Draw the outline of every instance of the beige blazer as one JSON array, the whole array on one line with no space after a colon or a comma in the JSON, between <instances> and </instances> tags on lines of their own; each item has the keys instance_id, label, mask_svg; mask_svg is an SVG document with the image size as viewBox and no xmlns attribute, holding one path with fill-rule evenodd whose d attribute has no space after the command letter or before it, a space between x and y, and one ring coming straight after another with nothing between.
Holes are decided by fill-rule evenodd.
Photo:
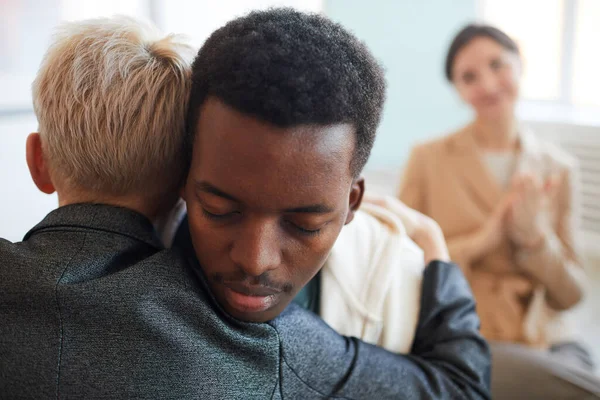
<instances>
[{"instance_id":1,"label":"beige blazer","mask_svg":"<svg viewBox=\"0 0 600 400\"><path fill-rule=\"evenodd\" d=\"M518 252L507 238L498 249L469 266L453 249L452 243L475 231L481 227L503 196L503 191L480 157L473 133L473 129L470 125L455 133L415 147L410 156L401 184L399 196L407 205L435 219L441 227L448 242L452 257L463 269L470 283L477 302L483 335L491 340L518 342L538 347L546 347L551 343L565 339L570 333L561 321L561 315L548 307L545 298L544 289L523 275L517 266ZM546 218L553 233L543 251L534 262L543 263L552 258L553 262L560 262L566 268L574 268L581 271L575 243L575 222L579 221L576 196L577 172L575 160L556 147L537 138L530 132L524 131L520 136L520 156L516 170L536 173L541 180L551 176L560 176L557 193L545 208Z\"/></svg>"}]
</instances>

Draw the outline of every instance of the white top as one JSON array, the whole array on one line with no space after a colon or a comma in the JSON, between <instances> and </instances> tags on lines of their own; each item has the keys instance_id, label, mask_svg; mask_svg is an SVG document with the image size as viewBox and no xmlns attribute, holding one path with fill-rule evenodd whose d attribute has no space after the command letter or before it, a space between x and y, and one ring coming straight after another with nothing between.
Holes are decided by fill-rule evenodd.
<instances>
[{"instance_id":1,"label":"white top","mask_svg":"<svg viewBox=\"0 0 600 400\"><path fill-rule=\"evenodd\" d=\"M425 267L423 251L410 239L400 218L393 210L380 207L373 204L363 203L351 224L344 226L322 270L320 306L319 314L326 323L339 333L359 338L368 343L377 345L395 353L408 354L411 350L419 320L423 272Z\"/></svg>"},{"instance_id":2,"label":"white top","mask_svg":"<svg viewBox=\"0 0 600 400\"><path fill-rule=\"evenodd\" d=\"M488 170L494 177L499 185L503 190L507 189L510 185L512 177L517 165L518 159L518 153L511 151L500 152L484 151L481 154L482 159Z\"/></svg>"},{"instance_id":3,"label":"white top","mask_svg":"<svg viewBox=\"0 0 600 400\"><path fill-rule=\"evenodd\" d=\"M171 248L177 232L181 224L187 213L186 204L182 199L179 199L175 206L171 210L170 212L160 218L154 223L154 227L158 234L163 244L167 248Z\"/></svg>"}]
</instances>

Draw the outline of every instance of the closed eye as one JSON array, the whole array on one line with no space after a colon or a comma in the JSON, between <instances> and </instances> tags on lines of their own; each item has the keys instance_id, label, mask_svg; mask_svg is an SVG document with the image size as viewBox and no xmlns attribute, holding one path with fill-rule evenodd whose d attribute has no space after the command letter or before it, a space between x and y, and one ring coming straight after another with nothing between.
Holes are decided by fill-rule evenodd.
<instances>
[{"instance_id":1,"label":"closed eye","mask_svg":"<svg viewBox=\"0 0 600 400\"><path fill-rule=\"evenodd\" d=\"M300 226L295 223L288 221L288 225L289 225L295 230L301 234L305 236L317 236L322 231L322 227L317 229L310 229Z\"/></svg>"},{"instance_id":2,"label":"closed eye","mask_svg":"<svg viewBox=\"0 0 600 400\"><path fill-rule=\"evenodd\" d=\"M467 73L463 74L463 81L467 84L473 83L475 80L475 74L471 72L465 72Z\"/></svg>"},{"instance_id":3,"label":"closed eye","mask_svg":"<svg viewBox=\"0 0 600 400\"><path fill-rule=\"evenodd\" d=\"M491 61L490 65L493 70L497 70L501 68L503 65L502 61L497 59Z\"/></svg>"},{"instance_id":4,"label":"closed eye","mask_svg":"<svg viewBox=\"0 0 600 400\"><path fill-rule=\"evenodd\" d=\"M216 220L220 221L225 220L238 214L240 213L236 211L225 213L220 214L207 211L205 208L202 208L202 211L205 217L209 219Z\"/></svg>"}]
</instances>

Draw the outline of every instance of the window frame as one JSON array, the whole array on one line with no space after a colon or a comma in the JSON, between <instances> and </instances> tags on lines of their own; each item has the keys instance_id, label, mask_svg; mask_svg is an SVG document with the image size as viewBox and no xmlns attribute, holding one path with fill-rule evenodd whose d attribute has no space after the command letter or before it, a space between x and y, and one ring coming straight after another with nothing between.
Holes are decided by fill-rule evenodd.
<instances>
[{"instance_id":1,"label":"window frame","mask_svg":"<svg viewBox=\"0 0 600 400\"><path fill-rule=\"evenodd\" d=\"M600 107L576 105L571 99L573 86L571 77L574 69L574 52L576 36L576 21L579 4L579 0L564 0L564 6L560 74L558 100L549 100L522 98L519 103L517 112L520 117L526 120L558 122L596 126L600 126ZM478 0L476 4L476 22L485 23L484 14L487 3L492 0Z\"/></svg>"}]
</instances>

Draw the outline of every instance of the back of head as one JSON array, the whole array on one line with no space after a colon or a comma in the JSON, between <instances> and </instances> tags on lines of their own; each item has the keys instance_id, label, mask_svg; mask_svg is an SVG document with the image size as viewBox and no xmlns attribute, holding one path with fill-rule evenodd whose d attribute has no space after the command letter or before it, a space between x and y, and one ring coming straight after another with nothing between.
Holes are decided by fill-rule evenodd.
<instances>
[{"instance_id":1,"label":"back of head","mask_svg":"<svg viewBox=\"0 0 600 400\"><path fill-rule=\"evenodd\" d=\"M283 128L306 124L325 125L347 123L352 125L356 132L355 152L351 167L354 175L358 175L366 162L374 142L376 130L380 120L385 94L385 82L382 70L366 46L341 26L322 16L303 13L285 8L254 12L232 21L212 34L203 46L193 64L192 89L187 124L190 152L201 105L211 95L239 111Z\"/></svg>"},{"instance_id":2,"label":"back of head","mask_svg":"<svg viewBox=\"0 0 600 400\"><path fill-rule=\"evenodd\" d=\"M98 194L103 198L137 196L142 195L151 201L160 202L163 195L176 189L184 173L185 163L181 154L184 131L184 118L188 100L191 48L174 36L163 36L153 27L125 17L66 23L59 27L43 60L33 86L34 109L38 119L43 151L53 178L66 190Z\"/></svg>"}]
</instances>

